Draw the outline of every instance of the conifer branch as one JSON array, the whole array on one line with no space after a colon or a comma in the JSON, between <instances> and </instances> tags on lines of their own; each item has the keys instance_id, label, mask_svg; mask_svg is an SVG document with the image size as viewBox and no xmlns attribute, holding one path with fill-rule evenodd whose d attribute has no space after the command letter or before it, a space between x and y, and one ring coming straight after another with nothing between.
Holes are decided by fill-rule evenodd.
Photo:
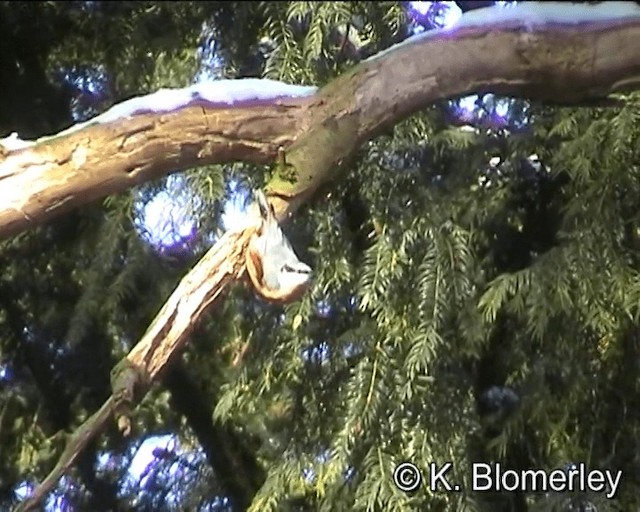
<instances>
[{"instance_id":1,"label":"conifer branch","mask_svg":"<svg viewBox=\"0 0 640 512\"><path fill-rule=\"evenodd\" d=\"M438 100L474 92L492 92L574 104L640 85L640 22L633 20L612 27L593 24L553 30L524 32L491 27L474 27L402 45L364 62L311 97L262 105L237 105L229 108L193 106L166 115L142 114L107 125L95 125L19 150L0 153L0 236L9 236L69 209L165 174L173 169L236 160L266 163L275 159L281 146L287 151L287 164L294 167L298 178L292 183L277 175L268 188L280 218L296 209L365 142L404 118ZM73 434L56 467L17 510L30 510L42 500L116 411L126 431L129 425L127 407L137 401L164 370L173 355L180 352L197 322L233 282L240 279L244 270L244 253L253 230L227 233L180 282L147 331L114 373L114 396Z\"/></svg>"}]
</instances>

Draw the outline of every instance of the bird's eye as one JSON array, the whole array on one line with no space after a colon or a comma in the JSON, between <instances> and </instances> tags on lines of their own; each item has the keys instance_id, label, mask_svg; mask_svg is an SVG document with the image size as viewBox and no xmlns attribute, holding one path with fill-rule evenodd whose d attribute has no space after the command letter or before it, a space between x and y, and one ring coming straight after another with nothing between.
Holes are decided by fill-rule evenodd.
<instances>
[{"instance_id":1,"label":"bird's eye","mask_svg":"<svg viewBox=\"0 0 640 512\"><path fill-rule=\"evenodd\" d=\"M281 271L291 273L307 274L308 272L303 269L297 268L295 268L285 263L282 267Z\"/></svg>"}]
</instances>

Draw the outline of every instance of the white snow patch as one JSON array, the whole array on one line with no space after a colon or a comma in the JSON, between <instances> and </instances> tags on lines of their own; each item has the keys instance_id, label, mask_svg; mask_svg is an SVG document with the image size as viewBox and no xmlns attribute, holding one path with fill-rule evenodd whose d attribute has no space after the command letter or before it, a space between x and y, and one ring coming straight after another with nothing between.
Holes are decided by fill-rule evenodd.
<instances>
[{"instance_id":1,"label":"white snow patch","mask_svg":"<svg viewBox=\"0 0 640 512\"><path fill-rule=\"evenodd\" d=\"M261 101L275 100L280 98L305 97L313 95L319 88L312 86L306 86L294 85L274 80L264 79L246 78L248 79L228 79L200 82L185 88L167 89L160 89L156 92L126 100L113 106L103 113L85 122L76 124L65 130L51 136L45 136L33 142L21 141L25 147L54 138L67 135L94 124L103 124L130 117L137 113L153 112L158 113L173 111L199 100L214 104L229 106L237 103L254 100ZM6 145L6 140L11 138L14 134L6 139L0 140L0 144ZM14 143L12 139L8 144Z\"/></svg>"},{"instance_id":2,"label":"white snow patch","mask_svg":"<svg viewBox=\"0 0 640 512\"><path fill-rule=\"evenodd\" d=\"M436 37L440 35L450 33L463 28L481 26L522 27L528 30L538 27L557 24L566 25L577 25L587 23L607 22L640 19L640 6L633 2L625 1L609 1L596 4L575 4L567 2L528 2L512 4L507 8L499 5L472 10L465 13L455 22L445 27L426 31L410 37L399 43L371 57L366 60L374 60L404 45L416 43L424 39Z\"/></svg>"},{"instance_id":3,"label":"white snow patch","mask_svg":"<svg viewBox=\"0 0 640 512\"><path fill-rule=\"evenodd\" d=\"M262 79L248 78L246 79L228 79L203 82L181 89L162 89L150 94L133 98L120 103L98 116L92 119L91 122L107 123L122 118L126 118L138 112L165 112L175 110L199 99L212 103L231 105L241 102L255 100L272 100L284 97L304 97L312 95L317 91L317 87L293 85L269 79Z\"/></svg>"},{"instance_id":4,"label":"white snow patch","mask_svg":"<svg viewBox=\"0 0 640 512\"><path fill-rule=\"evenodd\" d=\"M0 140L0 145L2 145L6 150L11 151L22 149L33 145L35 142L23 140L18 136L17 132L13 132L8 136Z\"/></svg>"},{"instance_id":5,"label":"white snow patch","mask_svg":"<svg viewBox=\"0 0 640 512\"><path fill-rule=\"evenodd\" d=\"M621 20L629 18L640 18L640 6L632 2L615 1L592 4L576 4L564 2L528 2L512 5L508 8L497 6L469 11L462 16L457 23L447 28L454 29L466 26L473 26L514 22L529 27L551 24L577 24L602 21Z\"/></svg>"}]
</instances>

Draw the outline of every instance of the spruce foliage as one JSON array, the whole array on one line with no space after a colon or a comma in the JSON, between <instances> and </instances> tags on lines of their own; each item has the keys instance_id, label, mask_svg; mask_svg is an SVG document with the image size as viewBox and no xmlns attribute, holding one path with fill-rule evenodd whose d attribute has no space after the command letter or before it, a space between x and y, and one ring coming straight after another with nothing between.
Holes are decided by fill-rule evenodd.
<instances>
[{"instance_id":1,"label":"spruce foliage","mask_svg":"<svg viewBox=\"0 0 640 512\"><path fill-rule=\"evenodd\" d=\"M102 502L142 510L241 510L244 504L252 511L446 511L575 510L628 511L640 508L638 480L640 309L640 217L640 94L622 96L625 105L617 109L549 107L517 99L479 97L472 122L461 127L451 121L461 102L444 101L411 117L362 147L350 170L302 210L287 229L302 259L314 267L314 288L299 301L284 308L263 304L239 286L201 327L176 367L182 378L168 378L143 402L136 416L139 438L127 442L108 432L58 488L58 496L81 509ZM175 285L220 232L222 202L232 181L251 187L263 185L268 171L236 163L182 172L182 184L197 198L191 205L200 236L170 253L159 251L138 229L141 207L167 185L167 180L141 186L0 243L0 411L0 500L15 504L14 489L28 478L43 478L64 447L64 436L108 398L110 369L138 339ZM323 85L367 56L405 38L411 23L405 6L394 2L292 2L241 3L97 4L94 13L81 23L78 12L89 7L41 4L34 13L50 12L62 24L42 55L51 77L54 68L101 69L110 102L161 87L183 86L203 71L215 76L263 76L294 83ZM512 469L557 469L577 462L624 472L616 500L593 495L470 492L470 464L476 461L497 461ZM413 461L425 471L428 463L454 462L452 477L464 487L460 493L420 491L407 495L393 487L393 468L402 461ZM124 475L144 435L175 434L183 451L161 453L137 486ZM88 27L103 26L108 11L118 32L103 39L88 35ZM508 102L507 120L495 122L496 105ZM101 452L113 457L109 468L98 468ZM62 23L77 23L76 30L64 36ZM224 482L225 472L233 472L234 492ZM213 53L221 60L216 70L206 58ZM196 44L209 41L197 59ZM12 120L0 117L3 128L10 129Z\"/></svg>"}]
</instances>

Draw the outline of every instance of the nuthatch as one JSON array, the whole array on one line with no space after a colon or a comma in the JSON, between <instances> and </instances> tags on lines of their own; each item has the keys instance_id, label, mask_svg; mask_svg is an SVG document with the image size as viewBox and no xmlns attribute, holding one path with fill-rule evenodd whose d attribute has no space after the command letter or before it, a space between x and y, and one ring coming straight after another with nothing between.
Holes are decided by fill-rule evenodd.
<instances>
[{"instance_id":1,"label":"nuthatch","mask_svg":"<svg viewBox=\"0 0 640 512\"><path fill-rule=\"evenodd\" d=\"M246 267L248 275L258 295L268 301L280 304L291 302L300 298L310 285L311 268L299 260L279 225L272 206L268 202L262 191L256 190L255 195L262 219L262 223L257 234L250 240L246 255Z\"/></svg>"}]
</instances>

